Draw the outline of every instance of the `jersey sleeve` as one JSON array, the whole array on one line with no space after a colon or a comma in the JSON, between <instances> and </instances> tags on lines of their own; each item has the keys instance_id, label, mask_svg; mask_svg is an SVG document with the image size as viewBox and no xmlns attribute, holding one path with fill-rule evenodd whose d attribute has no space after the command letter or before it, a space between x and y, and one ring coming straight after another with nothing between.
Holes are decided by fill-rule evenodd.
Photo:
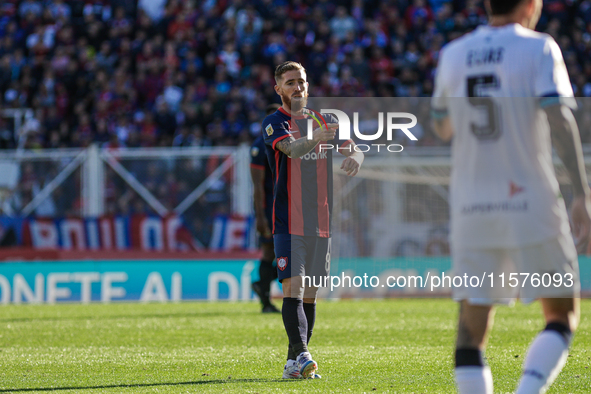
<instances>
[{"instance_id":1,"label":"jersey sleeve","mask_svg":"<svg viewBox=\"0 0 591 394\"><path fill-rule=\"evenodd\" d=\"M275 151L277 142L282 140L291 136L287 127L286 122L280 122L272 118L268 117L263 121L262 127L262 131L264 139L265 144L272 147Z\"/></svg>"},{"instance_id":2,"label":"jersey sleeve","mask_svg":"<svg viewBox=\"0 0 591 394\"><path fill-rule=\"evenodd\" d=\"M251 160L250 167L264 170L267 163L266 151L264 142L262 137L258 137L255 141L251 147Z\"/></svg>"},{"instance_id":3,"label":"jersey sleeve","mask_svg":"<svg viewBox=\"0 0 591 394\"><path fill-rule=\"evenodd\" d=\"M448 116L448 104L446 88L445 84L446 80L445 72L446 62L445 52L442 48L440 52L439 63L436 70L433 95L431 101L431 115L433 119L441 119Z\"/></svg>"},{"instance_id":4,"label":"jersey sleeve","mask_svg":"<svg viewBox=\"0 0 591 394\"><path fill-rule=\"evenodd\" d=\"M338 137L333 140L333 144L335 144L341 148L343 148L347 146L353 142L353 140L351 139L343 140L345 139L340 139ZM349 149L351 149L350 147Z\"/></svg>"},{"instance_id":5,"label":"jersey sleeve","mask_svg":"<svg viewBox=\"0 0 591 394\"><path fill-rule=\"evenodd\" d=\"M547 37L537 62L535 63L536 71L535 75L534 92L535 96L540 98L540 106L545 107L557 104L563 104L572 108L576 107L572 87L565 63L558 45L552 37Z\"/></svg>"}]
</instances>

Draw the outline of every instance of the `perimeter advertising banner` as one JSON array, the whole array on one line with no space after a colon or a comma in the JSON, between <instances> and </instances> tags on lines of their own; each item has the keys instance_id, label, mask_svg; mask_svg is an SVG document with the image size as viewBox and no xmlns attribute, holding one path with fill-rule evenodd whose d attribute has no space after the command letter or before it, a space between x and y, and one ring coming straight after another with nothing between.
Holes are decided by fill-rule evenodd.
<instances>
[{"instance_id":1,"label":"perimeter advertising banner","mask_svg":"<svg viewBox=\"0 0 591 394\"><path fill-rule=\"evenodd\" d=\"M2 303L26 303L138 301L219 300L217 299L244 300L252 299L251 282L256 260L217 260L189 261L178 260L158 261L89 261L0 263L0 299Z\"/></svg>"},{"instance_id":2,"label":"perimeter advertising banner","mask_svg":"<svg viewBox=\"0 0 591 394\"><path fill-rule=\"evenodd\" d=\"M247 301L254 298L250 284L258 279L256 259L236 259L213 260L92 260L9 262L0 263L0 303L113 302L119 301L162 302L193 300L240 300ZM356 258L342 259L319 296L328 298L357 297L417 297L449 296L450 288L446 280L454 275L450 271L451 263L449 257L425 257L410 264L407 258L381 259ZM583 294L591 293L591 257L579 257ZM273 285L273 295L280 296L278 284ZM486 277L486 281L495 280L495 285L500 285L500 279ZM510 285L509 278L504 278L506 287Z\"/></svg>"},{"instance_id":3,"label":"perimeter advertising banner","mask_svg":"<svg viewBox=\"0 0 591 394\"><path fill-rule=\"evenodd\" d=\"M231 215L220 215L215 217L211 225L212 230L207 243L195 237L194 232L184 223L182 218L174 214L163 217L139 214L124 216L106 216L90 218L71 217L63 218L28 218L0 216L0 244L6 235L11 233L11 241L6 243L6 246L22 246L38 250L54 249L67 250L84 250L93 251L100 250L193 251L206 248L213 251L223 251L250 250L255 248L254 218Z\"/></svg>"}]
</instances>

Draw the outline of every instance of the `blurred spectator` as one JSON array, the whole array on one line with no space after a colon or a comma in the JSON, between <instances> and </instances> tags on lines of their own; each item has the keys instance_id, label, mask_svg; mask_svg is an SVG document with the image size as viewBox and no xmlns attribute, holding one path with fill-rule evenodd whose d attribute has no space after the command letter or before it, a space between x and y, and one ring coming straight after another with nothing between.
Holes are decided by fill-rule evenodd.
<instances>
[{"instance_id":1,"label":"blurred spectator","mask_svg":"<svg viewBox=\"0 0 591 394\"><path fill-rule=\"evenodd\" d=\"M49 10L52 17L54 20L60 19L69 20L71 15L71 7L62 0L54 0L49 6Z\"/></svg>"},{"instance_id":2,"label":"blurred spectator","mask_svg":"<svg viewBox=\"0 0 591 394\"><path fill-rule=\"evenodd\" d=\"M153 21L157 22L161 20L164 16L165 5L167 1L165 0L138 0L138 8L145 12Z\"/></svg>"},{"instance_id":3,"label":"blurred spectator","mask_svg":"<svg viewBox=\"0 0 591 394\"><path fill-rule=\"evenodd\" d=\"M331 32L339 41L343 41L351 31L353 34L357 29L357 24L354 18L347 14L347 9L343 6L339 6L337 9L336 14L330 21Z\"/></svg>"},{"instance_id":4,"label":"blurred spectator","mask_svg":"<svg viewBox=\"0 0 591 394\"><path fill-rule=\"evenodd\" d=\"M28 15L26 14L31 14L35 17L40 17L43 11L43 8L40 2L32 0L23 0L19 7L19 15L22 19Z\"/></svg>"},{"instance_id":5,"label":"blurred spectator","mask_svg":"<svg viewBox=\"0 0 591 394\"><path fill-rule=\"evenodd\" d=\"M166 103L168 107L171 112L178 112L180 108L180 103L183 97L183 89L178 86L175 83L172 76L168 76L165 82L163 94L162 98Z\"/></svg>"}]
</instances>

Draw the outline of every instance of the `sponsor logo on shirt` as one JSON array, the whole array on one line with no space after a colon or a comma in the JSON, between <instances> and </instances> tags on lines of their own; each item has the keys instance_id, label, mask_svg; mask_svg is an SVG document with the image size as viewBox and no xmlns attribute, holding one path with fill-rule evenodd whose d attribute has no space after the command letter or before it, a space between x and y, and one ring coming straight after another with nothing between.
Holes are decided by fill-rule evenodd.
<instances>
[{"instance_id":1,"label":"sponsor logo on shirt","mask_svg":"<svg viewBox=\"0 0 591 394\"><path fill-rule=\"evenodd\" d=\"M318 153L314 152L308 153L302 157L302 160L320 160L327 159L327 152L325 151L323 152Z\"/></svg>"},{"instance_id":2,"label":"sponsor logo on shirt","mask_svg":"<svg viewBox=\"0 0 591 394\"><path fill-rule=\"evenodd\" d=\"M527 201L505 201L501 202L482 203L463 206L460 212L465 215L478 214L496 213L503 212L524 212L528 210L528 205Z\"/></svg>"},{"instance_id":3,"label":"sponsor logo on shirt","mask_svg":"<svg viewBox=\"0 0 591 394\"><path fill-rule=\"evenodd\" d=\"M513 182L511 181L509 184L509 197L514 197L514 196L523 192L524 192L525 188L521 186L519 186Z\"/></svg>"}]
</instances>

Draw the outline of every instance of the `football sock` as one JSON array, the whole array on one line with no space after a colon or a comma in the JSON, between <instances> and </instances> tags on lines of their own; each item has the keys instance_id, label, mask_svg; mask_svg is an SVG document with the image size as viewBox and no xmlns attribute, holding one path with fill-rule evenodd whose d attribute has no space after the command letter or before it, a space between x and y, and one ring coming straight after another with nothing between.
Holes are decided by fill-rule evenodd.
<instances>
[{"instance_id":1,"label":"football sock","mask_svg":"<svg viewBox=\"0 0 591 394\"><path fill-rule=\"evenodd\" d=\"M290 345L288 345L288 349L287 360L296 360L297 356L297 355L293 349L294 348Z\"/></svg>"},{"instance_id":2,"label":"football sock","mask_svg":"<svg viewBox=\"0 0 591 394\"><path fill-rule=\"evenodd\" d=\"M259 281L261 289L262 294L261 303L265 306L270 305L270 286L273 279L273 271L276 271L273 266L273 261L261 260L259 266L259 275L260 279Z\"/></svg>"},{"instance_id":3,"label":"football sock","mask_svg":"<svg viewBox=\"0 0 591 394\"><path fill-rule=\"evenodd\" d=\"M292 347L296 355L298 355L303 352L307 352L307 336L308 326L303 306L303 300L301 299L287 297L283 299L282 314L285 329L289 339L289 343Z\"/></svg>"},{"instance_id":4,"label":"football sock","mask_svg":"<svg viewBox=\"0 0 591 394\"><path fill-rule=\"evenodd\" d=\"M481 352L477 349L456 349L455 356L455 370L456 382L459 394L493 394L493 386L492 375L489 367L484 365Z\"/></svg>"},{"instance_id":5,"label":"football sock","mask_svg":"<svg viewBox=\"0 0 591 394\"><path fill-rule=\"evenodd\" d=\"M307 344L309 344L313 331L314 323L315 325L316 309L316 303L304 303L303 306L308 325L307 334Z\"/></svg>"},{"instance_id":6,"label":"football sock","mask_svg":"<svg viewBox=\"0 0 591 394\"><path fill-rule=\"evenodd\" d=\"M552 383L567 361L568 353L568 348L572 337L570 329L566 326L560 323L549 323L546 327L534 340L530 346L524 364L522 376L518 385L517 394L536 394L543 393Z\"/></svg>"}]
</instances>

